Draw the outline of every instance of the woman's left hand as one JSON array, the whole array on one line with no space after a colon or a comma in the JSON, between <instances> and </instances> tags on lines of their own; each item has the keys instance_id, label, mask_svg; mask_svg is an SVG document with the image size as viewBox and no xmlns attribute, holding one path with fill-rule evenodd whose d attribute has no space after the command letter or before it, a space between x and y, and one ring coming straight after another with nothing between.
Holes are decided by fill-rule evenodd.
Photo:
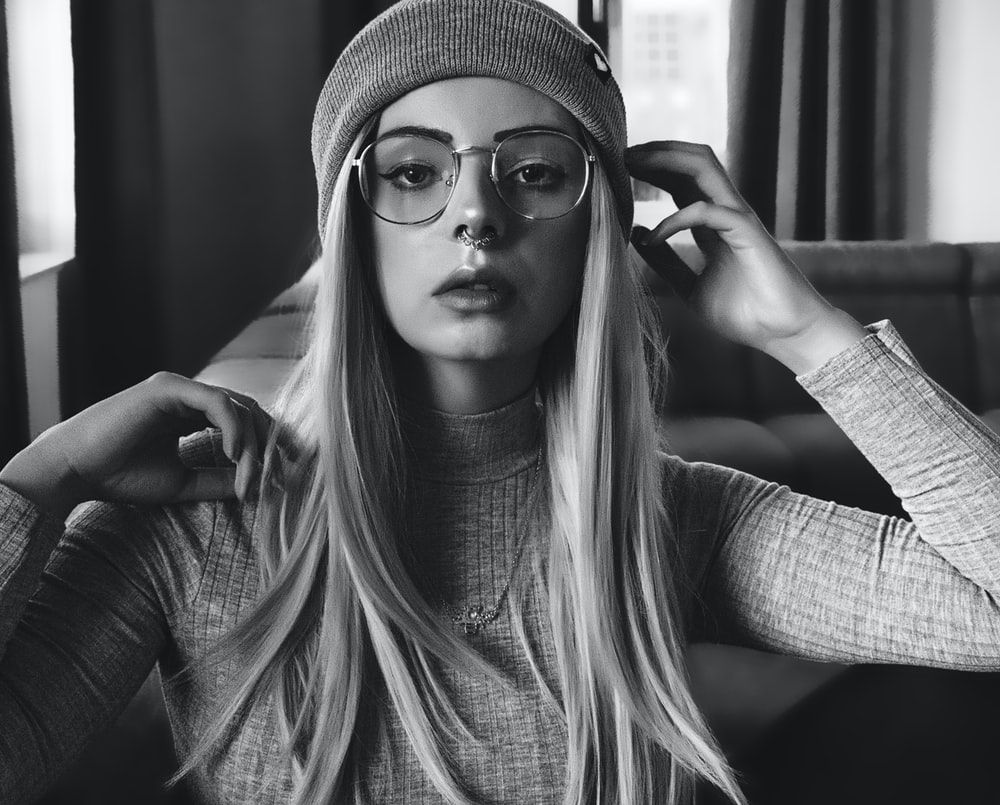
<instances>
[{"instance_id":1,"label":"woman's left hand","mask_svg":"<svg viewBox=\"0 0 1000 805\"><path fill-rule=\"evenodd\" d=\"M642 258L681 293L689 307L715 330L731 340L759 349L779 360L799 375L810 370L867 334L860 324L846 313L832 306L819 294L770 235L737 190L710 147L678 141L644 143L626 150L626 164L632 176L669 192L680 209L650 231L637 226L631 239ZM688 228L705 257L707 265L696 275L671 248L666 239Z\"/></svg>"}]
</instances>

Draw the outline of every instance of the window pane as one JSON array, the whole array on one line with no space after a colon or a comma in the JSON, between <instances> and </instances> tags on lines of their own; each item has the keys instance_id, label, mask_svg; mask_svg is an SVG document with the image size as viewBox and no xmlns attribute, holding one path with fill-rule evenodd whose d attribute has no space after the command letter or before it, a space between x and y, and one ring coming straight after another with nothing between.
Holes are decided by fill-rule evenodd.
<instances>
[{"instance_id":1,"label":"window pane","mask_svg":"<svg viewBox=\"0 0 1000 805\"><path fill-rule=\"evenodd\" d=\"M42 268L68 259L73 255L75 234L73 96L69 0L6 0L12 123L14 141L18 218L18 236L22 255L35 255L22 261L23 266Z\"/></svg>"},{"instance_id":2,"label":"window pane","mask_svg":"<svg viewBox=\"0 0 1000 805\"><path fill-rule=\"evenodd\" d=\"M577 9L577 0L543 0L543 2L562 14L566 17L576 22L578 18Z\"/></svg>"},{"instance_id":3,"label":"window pane","mask_svg":"<svg viewBox=\"0 0 1000 805\"><path fill-rule=\"evenodd\" d=\"M611 16L609 55L619 80L627 109L630 144L666 139L708 143L725 161L727 108L726 79L729 37L729 0L616 0L620 5ZM636 186L637 221L650 226L673 209L666 195L644 184ZM656 200L652 208L645 203Z\"/></svg>"}]
</instances>

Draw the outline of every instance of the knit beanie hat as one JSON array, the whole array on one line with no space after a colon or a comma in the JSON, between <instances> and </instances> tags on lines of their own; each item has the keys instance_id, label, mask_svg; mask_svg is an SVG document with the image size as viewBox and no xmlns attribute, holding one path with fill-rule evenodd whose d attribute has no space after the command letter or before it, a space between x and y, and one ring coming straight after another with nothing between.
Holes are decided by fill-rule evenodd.
<instances>
[{"instance_id":1,"label":"knit beanie hat","mask_svg":"<svg viewBox=\"0 0 1000 805\"><path fill-rule=\"evenodd\" d=\"M318 216L320 233L325 231L334 182L361 127L371 116L406 93L431 82L454 77L483 76L509 80L541 92L567 109L598 143L598 154L615 196L620 222L627 237L632 224L633 202L630 180L624 162L626 127L623 99L602 51L582 30L539 0L402 0L370 22L344 49L324 85L315 112L312 131L312 151L319 195Z\"/></svg>"}]
</instances>

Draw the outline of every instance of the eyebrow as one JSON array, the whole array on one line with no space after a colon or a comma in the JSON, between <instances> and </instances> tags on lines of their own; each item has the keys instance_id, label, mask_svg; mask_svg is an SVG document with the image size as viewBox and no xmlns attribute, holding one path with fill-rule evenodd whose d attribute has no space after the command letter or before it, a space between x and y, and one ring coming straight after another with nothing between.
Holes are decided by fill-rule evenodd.
<instances>
[{"instance_id":1,"label":"eyebrow","mask_svg":"<svg viewBox=\"0 0 1000 805\"><path fill-rule=\"evenodd\" d=\"M448 145L454 145L454 138L449 132L439 129L416 125L403 125L387 130L378 136L383 137L394 135L416 135L429 137ZM497 131L494 135L494 141L498 142L511 135L531 131L549 131L574 136L559 127L541 124L535 124Z\"/></svg>"}]
</instances>

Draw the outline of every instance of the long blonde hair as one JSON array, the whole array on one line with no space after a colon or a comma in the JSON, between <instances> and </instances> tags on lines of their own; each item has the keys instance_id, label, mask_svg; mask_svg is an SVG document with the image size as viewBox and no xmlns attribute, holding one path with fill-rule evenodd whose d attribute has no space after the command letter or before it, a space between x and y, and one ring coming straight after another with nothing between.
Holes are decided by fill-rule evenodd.
<instances>
[{"instance_id":1,"label":"long blonde hair","mask_svg":"<svg viewBox=\"0 0 1000 805\"><path fill-rule=\"evenodd\" d=\"M440 740L445 735L474 739L449 702L435 670L435 661L516 685L434 617L401 560L396 524L401 522L408 476L385 334L388 326L373 284L371 258L347 160L335 185L307 351L284 388L274 411L282 433L273 433L266 453L266 472L277 463L276 441L294 439L300 452L294 467L284 469L284 493L262 493L256 532L263 592L253 610L200 661L203 670L238 657L223 700L174 779L182 777L233 738L236 721L261 699L274 702L295 803L342 801L352 797L363 687L380 673L420 763L447 802L471 805ZM637 271L628 259L609 184L598 164L592 184L590 227L580 299L547 344L537 378L544 411L551 537L546 585L568 733L567 805L691 802L697 777L706 778L738 803L746 801L690 694L685 663L677 537L663 499L667 493L659 451L655 395L664 370L658 323ZM513 624L529 657L532 653L513 597ZM372 127L370 122L354 144L356 154ZM555 701L536 667L537 682Z\"/></svg>"}]
</instances>

